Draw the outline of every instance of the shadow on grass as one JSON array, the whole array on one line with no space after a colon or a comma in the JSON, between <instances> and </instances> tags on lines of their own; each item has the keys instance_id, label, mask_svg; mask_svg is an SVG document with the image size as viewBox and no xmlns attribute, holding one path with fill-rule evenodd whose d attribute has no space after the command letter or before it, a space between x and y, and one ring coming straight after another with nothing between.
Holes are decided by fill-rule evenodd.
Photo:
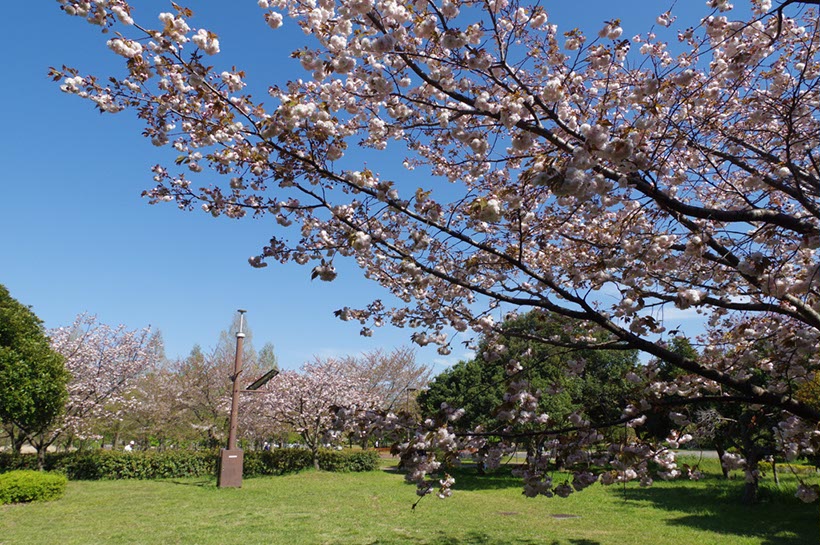
<instances>
[{"instance_id":1,"label":"shadow on grass","mask_svg":"<svg viewBox=\"0 0 820 545\"><path fill-rule=\"evenodd\" d=\"M526 545L601 545L600 542L586 539L572 539L565 541L561 541L555 540L549 543L542 540L528 539L517 539L511 536L506 536L500 539L496 538L477 532L471 532L462 537L457 537L449 536L442 532L432 540L428 542L431 545L504 545L509 544Z\"/></svg>"},{"instance_id":2,"label":"shadow on grass","mask_svg":"<svg viewBox=\"0 0 820 545\"><path fill-rule=\"evenodd\" d=\"M455 477L456 481L455 487L460 490L466 490L470 491L481 490L494 490L512 488L522 489L522 482L520 477L516 477L512 475L512 467L508 466L503 467L481 475L474 466L465 466L460 468L454 468L448 472Z\"/></svg>"},{"instance_id":3,"label":"shadow on grass","mask_svg":"<svg viewBox=\"0 0 820 545\"><path fill-rule=\"evenodd\" d=\"M204 488L215 488L215 479L189 480L181 480L167 479L159 481L168 484L199 487Z\"/></svg>"},{"instance_id":4,"label":"shadow on grass","mask_svg":"<svg viewBox=\"0 0 820 545\"><path fill-rule=\"evenodd\" d=\"M793 545L816 544L820 541L820 531L818 527L818 511L816 506L801 502L783 490L772 488L761 488L761 503L752 506L741 503L743 481L716 481L707 484L701 483L676 482L674 486L658 486L637 489L631 488L625 492L613 489L611 494L624 497L626 502L650 502L653 508L686 513L669 520L668 524L695 528L716 533L758 538L762 545Z\"/></svg>"},{"instance_id":5,"label":"shadow on grass","mask_svg":"<svg viewBox=\"0 0 820 545\"><path fill-rule=\"evenodd\" d=\"M471 532L454 536L441 531L432 536L411 538L405 537L395 541L391 540L384 541L378 540L367 543L371 545L383 545L389 543L436 545L601 545L601 542L585 539L571 539L564 541L553 540L549 542L539 539L516 538L511 536L506 536L502 538L497 538L481 532ZM332 541L332 545L346 545L346 542Z\"/></svg>"},{"instance_id":6,"label":"shadow on grass","mask_svg":"<svg viewBox=\"0 0 820 545\"><path fill-rule=\"evenodd\" d=\"M453 467L442 470L456 478L456 484L454 489L459 490L473 491L480 490L493 490L511 488L522 488L521 478L512 476L512 467L508 466L499 468L481 475L473 464L466 464L461 467ZM395 468L382 468L383 471L405 476L406 471Z\"/></svg>"}]
</instances>

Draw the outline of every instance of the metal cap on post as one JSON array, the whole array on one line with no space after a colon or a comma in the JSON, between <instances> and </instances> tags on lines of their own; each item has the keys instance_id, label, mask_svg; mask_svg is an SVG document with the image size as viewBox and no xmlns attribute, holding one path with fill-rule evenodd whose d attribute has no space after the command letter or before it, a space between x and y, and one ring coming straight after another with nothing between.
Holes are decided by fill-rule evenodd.
<instances>
[{"instance_id":1,"label":"metal cap on post","mask_svg":"<svg viewBox=\"0 0 820 545\"><path fill-rule=\"evenodd\" d=\"M237 438L239 399L240 391L239 378L242 368L242 357L244 334L243 330L245 309L239 309L240 320L239 329L236 335L236 349L234 371L231 376L232 386L232 396L228 443L227 449L221 449L217 479L217 486L221 488L228 487L241 487L243 468L243 451L236 446Z\"/></svg>"}]
</instances>

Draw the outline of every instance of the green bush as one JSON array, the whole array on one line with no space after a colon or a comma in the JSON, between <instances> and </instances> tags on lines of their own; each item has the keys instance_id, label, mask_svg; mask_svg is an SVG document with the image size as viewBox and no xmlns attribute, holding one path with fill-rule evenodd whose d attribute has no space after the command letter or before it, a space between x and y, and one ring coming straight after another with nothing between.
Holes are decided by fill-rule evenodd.
<instances>
[{"instance_id":1,"label":"green bush","mask_svg":"<svg viewBox=\"0 0 820 545\"><path fill-rule=\"evenodd\" d=\"M18 470L37 470L37 459L36 455L14 455L8 452L2 452L0 455L0 474L11 471Z\"/></svg>"},{"instance_id":2,"label":"green bush","mask_svg":"<svg viewBox=\"0 0 820 545\"><path fill-rule=\"evenodd\" d=\"M72 480L121 479L145 479L191 477L214 474L216 458L212 451L179 451L117 452L100 450L80 453L66 453L55 465L55 469L63 472Z\"/></svg>"},{"instance_id":3,"label":"green bush","mask_svg":"<svg viewBox=\"0 0 820 545\"><path fill-rule=\"evenodd\" d=\"M249 451L244 453L244 476L279 475L298 471L312 467L312 453L307 449L275 449L270 451ZM334 472L353 472L370 471L378 468L379 456L376 451L347 451L319 450L319 466L322 470Z\"/></svg>"},{"instance_id":4,"label":"green bush","mask_svg":"<svg viewBox=\"0 0 820 545\"><path fill-rule=\"evenodd\" d=\"M378 452L374 450L358 451L343 451L323 450L319 452L319 462L320 468L326 471L339 472L356 472L371 471L379 468L379 456Z\"/></svg>"},{"instance_id":5,"label":"green bush","mask_svg":"<svg viewBox=\"0 0 820 545\"><path fill-rule=\"evenodd\" d=\"M44 469L62 473L72 480L127 479L133 478L138 479L171 478L211 475L215 474L216 456L212 451L175 451L121 452L97 450L46 454ZM9 456L0 456L0 472L16 469L26 469L36 467L36 455Z\"/></svg>"},{"instance_id":6,"label":"green bush","mask_svg":"<svg viewBox=\"0 0 820 545\"><path fill-rule=\"evenodd\" d=\"M66 490L67 479L64 475L28 470L15 470L0 475L0 504L17 503L37 501L47 501L56 499L62 496Z\"/></svg>"},{"instance_id":7,"label":"green bush","mask_svg":"<svg viewBox=\"0 0 820 545\"><path fill-rule=\"evenodd\" d=\"M44 469L61 473L74 480L180 478L215 475L218 454L211 451L190 451L184 450L133 452L123 452L97 450L46 454ZM244 476L280 475L295 472L312 467L312 455L308 449L275 449L268 451L245 451L244 456ZM322 450L319 454L319 465L322 470L338 472L355 472L375 470L378 466L378 453L374 451L342 451ZM15 470L37 468L36 455L23 455L13 456L3 453L0 457L0 473Z\"/></svg>"},{"instance_id":8,"label":"green bush","mask_svg":"<svg viewBox=\"0 0 820 545\"><path fill-rule=\"evenodd\" d=\"M280 475L299 471L312 466L312 455L308 449L275 449L268 451L245 451L244 456L243 476Z\"/></svg>"}]
</instances>

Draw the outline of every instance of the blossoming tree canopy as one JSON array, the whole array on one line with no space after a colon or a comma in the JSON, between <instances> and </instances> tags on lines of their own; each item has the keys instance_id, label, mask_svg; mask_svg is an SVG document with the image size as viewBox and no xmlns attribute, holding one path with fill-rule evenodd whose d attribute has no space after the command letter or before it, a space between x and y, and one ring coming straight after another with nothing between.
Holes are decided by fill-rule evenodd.
<instances>
[{"instance_id":1,"label":"blossoming tree canopy","mask_svg":"<svg viewBox=\"0 0 820 545\"><path fill-rule=\"evenodd\" d=\"M100 323L94 315L80 314L71 326L54 329L49 332L52 348L65 358L65 367L71 377L68 386L69 397L62 424L41 438L48 444L53 443L61 434L66 433L82 438L93 435L92 430L95 419L115 419L130 408L129 390L134 387L136 380L153 366L158 364L162 351L161 338L151 335L151 329L130 330L122 325L115 327Z\"/></svg>"},{"instance_id":2,"label":"blossoming tree canopy","mask_svg":"<svg viewBox=\"0 0 820 545\"><path fill-rule=\"evenodd\" d=\"M287 371L280 374L258 391L264 394L248 402L255 414L274 426L292 430L300 435L307 448L311 450L315 469L319 469L318 453L323 444L336 442L334 420L334 407L357 412L371 410L382 403L382 399L359 380L355 369L349 361L326 360L318 359L303 366L301 372Z\"/></svg>"},{"instance_id":3,"label":"blossoming tree canopy","mask_svg":"<svg viewBox=\"0 0 820 545\"><path fill-rule=\"evenodd\" d=\"M696 26L677 25L675 10L659 13L653 26L634 36L625 35L618 19L602 22L595 32L556 27L544 5L516 0L463 1L459 0L260 0L260 31L274 31L290 16L310 38L310 46L293 52L305 70L284 86L272 86L264 104L245 93L245 72L220 66L218 28L198 28L190 10L181 7L138 22L124 0L59 0L64 11L107 29L107 46L124 60L126 72L108 81L67 68L51 70L62 90L92 100L102 112L136 109L153 144L172 146L178 154L177 164L154 167L155 188L144 192L151 202L173 201L181 208L199 207L217 217L270 216L281 226L251 264L260 267L272 261L314 263L313 276L329 281L337 277L333 260L349 256L403 304L392 308L379 301L338 310L341 319L362 321L364 335L383 323L414 327L413 341L450 353L451 330L491 334L498 329L497 309L541 309L583 322L595 335L574 339L573 346L639 349L684 371L672 381L661 381L646 366L644 394L623 415L637 420L660 396L678 395L684 408L704 400L761 405L783 411L778 433L781 448L791 456L817 449L820 410L793 394L818 371L820 330L820 193L819 44L817 0L745 0L737 11L725 0L708 0ZM673 308L701 313L707 328L697 342L703 357L695 359L671 351L665 316ZM371 164L356 164L360 153L381 151L403 145L405 170L425 173L384 176ZM535 493L556 491L533 473Z\"/></svg>"}]
</instances>

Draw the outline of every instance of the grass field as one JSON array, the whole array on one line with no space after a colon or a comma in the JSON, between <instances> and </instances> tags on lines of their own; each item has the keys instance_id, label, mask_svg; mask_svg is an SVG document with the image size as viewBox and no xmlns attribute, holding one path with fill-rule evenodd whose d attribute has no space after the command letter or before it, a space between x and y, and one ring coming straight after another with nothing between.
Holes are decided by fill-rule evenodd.
<instances>
[{"instance_id":1,"label":"grass field","mask_svg":"<svg viewBox=\"0 0 820 545\"><path fill-rule=\"evenodd\" d=\"M752 545L815 545L820 542L817 505L804 505L794 498L794 480L785 477L780 490L767 483L761 504L749 507L737 504L743 480L722 481L711 475L699 482L679 481L642 489L634 484L624 489L596 485L567 499L523 498L518 481L505 473L480 478L467 468L457 474L457 489L451 499L424 498L415 510L410 509L415 500L414 487L403 483L402 476L389 469L357 475L309 471L281 477L245 479L242 489L217 489L213 479L70 482L66 497L51 503L0 506L0 545L138 544L442 544L651 545Z\"/></svg>"}]
</instances>

